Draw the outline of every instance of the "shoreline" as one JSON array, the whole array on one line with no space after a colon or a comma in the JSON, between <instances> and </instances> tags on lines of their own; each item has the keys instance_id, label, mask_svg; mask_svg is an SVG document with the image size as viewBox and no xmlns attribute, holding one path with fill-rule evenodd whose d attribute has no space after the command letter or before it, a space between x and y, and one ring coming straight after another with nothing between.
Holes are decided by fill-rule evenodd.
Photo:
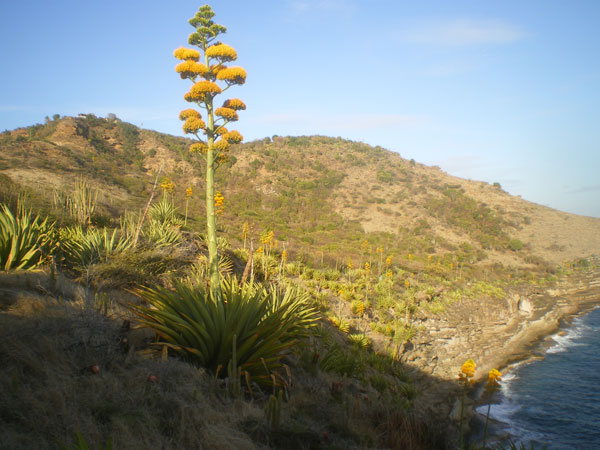
<instances>
[{"instance_id":1,"label":"shoreline","mask_svg":"<svg viewBox=\"0 0 600 450\"><path fill-rule=\"evenodd\" d=\"M555 329L547 334L541 335L528 344L531 349L531 353L520 358L508 360L504 365L500 365L497 369L503 374L507 373L525 364L544 359L546 356L548 349L554 346L553 337L558 335L563 331L571 326L574 319L584 316L600 306L600 295L596 302L587 304L581 309L576 312L566 314L558 319L558 324ZM476 384L485 383L485 380L481 380Z\"/></svg>"},{"instance_id":2,"label":"shoreline","mask_svg":"<svg viewBox=\"0 0 600 450\"><path fill-rule=\"evenodd\" d=\"M574 319L587 315L596 309L600 308L600 293L593 285L588 289L593 293L587 298L572 305L578 309L571 312L560 308L548 310L548 313L555 313L559 314L556 327L550 333L541 335L536 339L529 342L530 353L518 359L510 359L498 369L504 376L516 370L521 366L543 360L548 355L548 350L558 344L554 341L554 337L572 328ZM469 442L476 443L482 441L487 411L477 411L476 409L489 404L484 398L484 387L486 380L480 380L475 385L472 397L474 403L470 420L470 431L467 437ZM507 423L491 418L488 425L488 441L490 445L501 442L505 442L513 438L506 428ZM494 399L491 404L501 404L502 400Z\"/></svg>"},{"instance_id":3,"label":"shoreline","mask_svg":"<svg viewBox=\"0 0 600 450\"><path fill-rule=\"evenodd\" d=\"M473 387L464 406L464 421L467 437L477 437L477 419L482 416L474 409L482 405L478 395L487 380L488 371L494 368L505 374L518 366L544 357L552 342L552 338L575 319L600 306L600 266L597 262L586 270L547 286L526 286L509 291L504 299L476 300L462 305L443 315L423 318L422 324L427 330L408 352L404 353L401 361L420 373L430 377L419 386L421 402L418 410L425 417L433 417L446 423L449 442L458 441L461 390L456 376L463 362L471 357L477 365Z\"/></svg>"},{"instance_id":4,"label":"shoreline","mask_svg":"<svg viewBox=\"0 0 600 450\"><path fill-rule=\"evenodd\" d=\"M561 329L569 326L575 318L585 315L600 305L600 275L595 269L585 274L584 282L580 279L572 280L569 284L575 285L563 287L564 291L559 294L550 288L542 293L538 293L531 301L535 306L528 316L514 324L515 334L502 344L502 351L488 358L483 355L479 355L478 375L475 379L476 384L486 381L488 371L494 368L504 373L530 361L544 358L548 349L552 344L552 337L559 333ZM507 332L512 328L507 323Z\"/></svg>"}]
</instances>

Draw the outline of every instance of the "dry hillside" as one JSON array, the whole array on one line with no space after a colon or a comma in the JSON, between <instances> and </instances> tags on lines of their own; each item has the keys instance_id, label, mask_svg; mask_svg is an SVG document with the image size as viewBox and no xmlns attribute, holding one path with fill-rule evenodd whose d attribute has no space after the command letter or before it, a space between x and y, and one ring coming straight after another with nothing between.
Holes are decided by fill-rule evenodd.
<instances>
[{"instance_id":1,"label":"dry hillside","mask_svg":"<svg viewBox=\"0 0 600 450\"><path fill-rule=\"evenodd\" d=\"M439 169L408 161L395 153L360 143L325 137L273 137L236 146L232 151L229 167L220 168L218 186L227 200L221 230L229 239L238 240L242 224L248 221L255 231L273 229L276 235L291 251L311 255L323 253L331 261L360 255L360 242L367 237L375 245L384 245L386 252L440 255L460 251L473 263L488 264L500 263L508 267L526 267L545 261L554 264L600 253L600 220L556 211L510 195L490 184L452 177ZM194 187L194 200L190 205L191 216L200 218L202 214L202 163L188 154L185 139L140 129L118 120L110 121L88 115L75 118L68 117L27 128L4 132L0 140L0 173L6 177L5 196L24 188L38 203L50 205L55 192L69 192L79 177L84 177L99 189L99 198L108 216L140 208L146 200L159 170L175 183L174 199L182 206L186 187Z\"/></svg>"}]
</instances>

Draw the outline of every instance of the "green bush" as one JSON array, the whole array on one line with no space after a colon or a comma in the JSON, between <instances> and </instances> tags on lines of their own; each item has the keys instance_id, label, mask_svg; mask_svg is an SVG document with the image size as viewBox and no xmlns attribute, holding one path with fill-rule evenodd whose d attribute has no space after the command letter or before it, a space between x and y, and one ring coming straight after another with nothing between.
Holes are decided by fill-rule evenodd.
<instances>
[{"instance_id":1,"label":"green bush","mask_svg":"<svg viewBox=\"0 0 600 450\"><path fill-rule=\"evenodd\" d=\"M43 220L38 216L33 217L30 211L22 211L15 217L6 205L1 205L0 210L0 267L4 270L22 270L33 269L42 263L52 252L56 245L54 237L54 222L49 222L47 218Z\"/></svg>"},{"instance_id":2,"label":"green bush","mask_svg":"<svg viewBox=\"0 0 600 450\"><path fill-rule=\"evenodd\" d=\"M519 239L514 238L509 241L508 245L510 249L510 250L515 251L521 250L522 249L524 245Z\"/></svg>"},{"instance_id":3,"label":"green bush","mask_svg":"<svg viewBox=\"0 0 600 450\"><path fill-rule=\"evenodd\" d=\"M249 284L240 284L234 280L223 279L221 283L222 299L215 298L211 292L201 286L194 287L188 283L174 282L174 291L161 287L143 287L136 290L136 294L146 301L149 306L132 306L132 310L139 316L140 323L155 331L162 340L156 344L173 350L183 358L206 368L213 373L224 375L230 363L253 376L259 382L272 384L271 373L281 365L280 359L317 321L317 312L307 304L307 296L300 291L290 288L283 292L274 287L268 289ZM233 339L236 343L235 361L233 361Z\"/></svg>"}]
</instances>

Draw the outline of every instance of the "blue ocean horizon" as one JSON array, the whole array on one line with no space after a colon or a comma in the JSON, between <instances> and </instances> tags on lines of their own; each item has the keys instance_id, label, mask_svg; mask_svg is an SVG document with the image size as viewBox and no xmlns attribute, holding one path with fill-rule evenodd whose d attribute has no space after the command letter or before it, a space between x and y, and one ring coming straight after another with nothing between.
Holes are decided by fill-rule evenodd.
<instances>
[{"instance_id":1,"label":"blue ocean horizon","mask_svg":"<svg viewBox=\"0 0 600 450\"><path fill-rule=\"evenodd\" d=\"M501 391L497 393L496 403L491 406L490 419L494 420L501 434L510 435L513 443L534 444L534 449L543 448L550 450L600 450L600 306L584 315L576 318L561 328L561 332L554 336L543 358L522 363L512 368L504 374ZM482 415L488 410L487 406L477 408Z\"/></svg>"}]
</instances>

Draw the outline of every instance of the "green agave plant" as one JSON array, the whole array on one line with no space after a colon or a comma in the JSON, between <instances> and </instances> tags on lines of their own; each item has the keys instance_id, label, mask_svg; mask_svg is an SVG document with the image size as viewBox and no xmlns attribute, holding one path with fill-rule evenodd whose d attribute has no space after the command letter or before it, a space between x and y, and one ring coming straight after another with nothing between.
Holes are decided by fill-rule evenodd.
<instances>
[{"instance_id":1,"label":"green agave plant","mask_svg":"<svg viewBox=\"0 0 600 450\"><path fill-rule=\"evenodd\" d=\"M159 222L165 224L170 225L179 226L183 225L183 221L178 217L177 208L165 195L159 201L152 204L149 209L148 213L151 220Z\"/></svg>"},{"instance_id":2,"label":"green agave plant","mask_svg":"<svg viewBox=\"0 0 600 450\"><path fill-rule=\"evenodd\" d=\"M111 234L105 227L103 230L93 229L88 229L85 231L79 226L65 228L60 231L60 240L63 253L68 262L77 266L83 267L103 261L107 259L114 254L121 253L132 246L132 241L124 236L117 236L117 232L116 228Z\"/></svg>"},{"instance_id":3,"label":"green agave plant","mask_svg":"<svg viewBox=\"0 0 600 450\"><path fill-rule=\"evenodd\" d=\"M33 217L31 212L23 210L15 217L4 203L0 208L0 267L4 270L26 270L35 268L42 263L45 259L56 248L56 242L54 238L54 222L49 222L47 217L43 220L38 216Z\"/></svg>"},{"instance_id":4,"label":"green agave plant","mask_svg":"<svg viewBox=\"0 0 600 450\"><path fill-rule=\"evenodd\" d=\"M307 295L296 289L280 290L274 287L265 288L250 284L240 284L235 278L221 280L222 299L215 298L209 290L182 282L176 282L173 290L157 287L142 287L133 291L147 302L148 306L132 306L132 310L138 315L140 323L155 331L162 340L156 344L168 347L183 357L215 373L224 374L233 356L233 339L236 343L235 365L248 373L258 382L272 383L271 372L281 366L281 358L317 321L317 312L307 304Z\"/></svg>"},{"instance_id":5,"label":"green agave plant","mask_svg":"<svg viewBox=\"0 0 600 450\"><path fill-rule=\"evenodd\" d=\"M182 241L182 236L179 228L166 222L160 222L156 220L150 220L143 232L143 236L148 240L155 243L154 244L158 247L173 245L179 245Z\"/></svg>"}]
</instances>

